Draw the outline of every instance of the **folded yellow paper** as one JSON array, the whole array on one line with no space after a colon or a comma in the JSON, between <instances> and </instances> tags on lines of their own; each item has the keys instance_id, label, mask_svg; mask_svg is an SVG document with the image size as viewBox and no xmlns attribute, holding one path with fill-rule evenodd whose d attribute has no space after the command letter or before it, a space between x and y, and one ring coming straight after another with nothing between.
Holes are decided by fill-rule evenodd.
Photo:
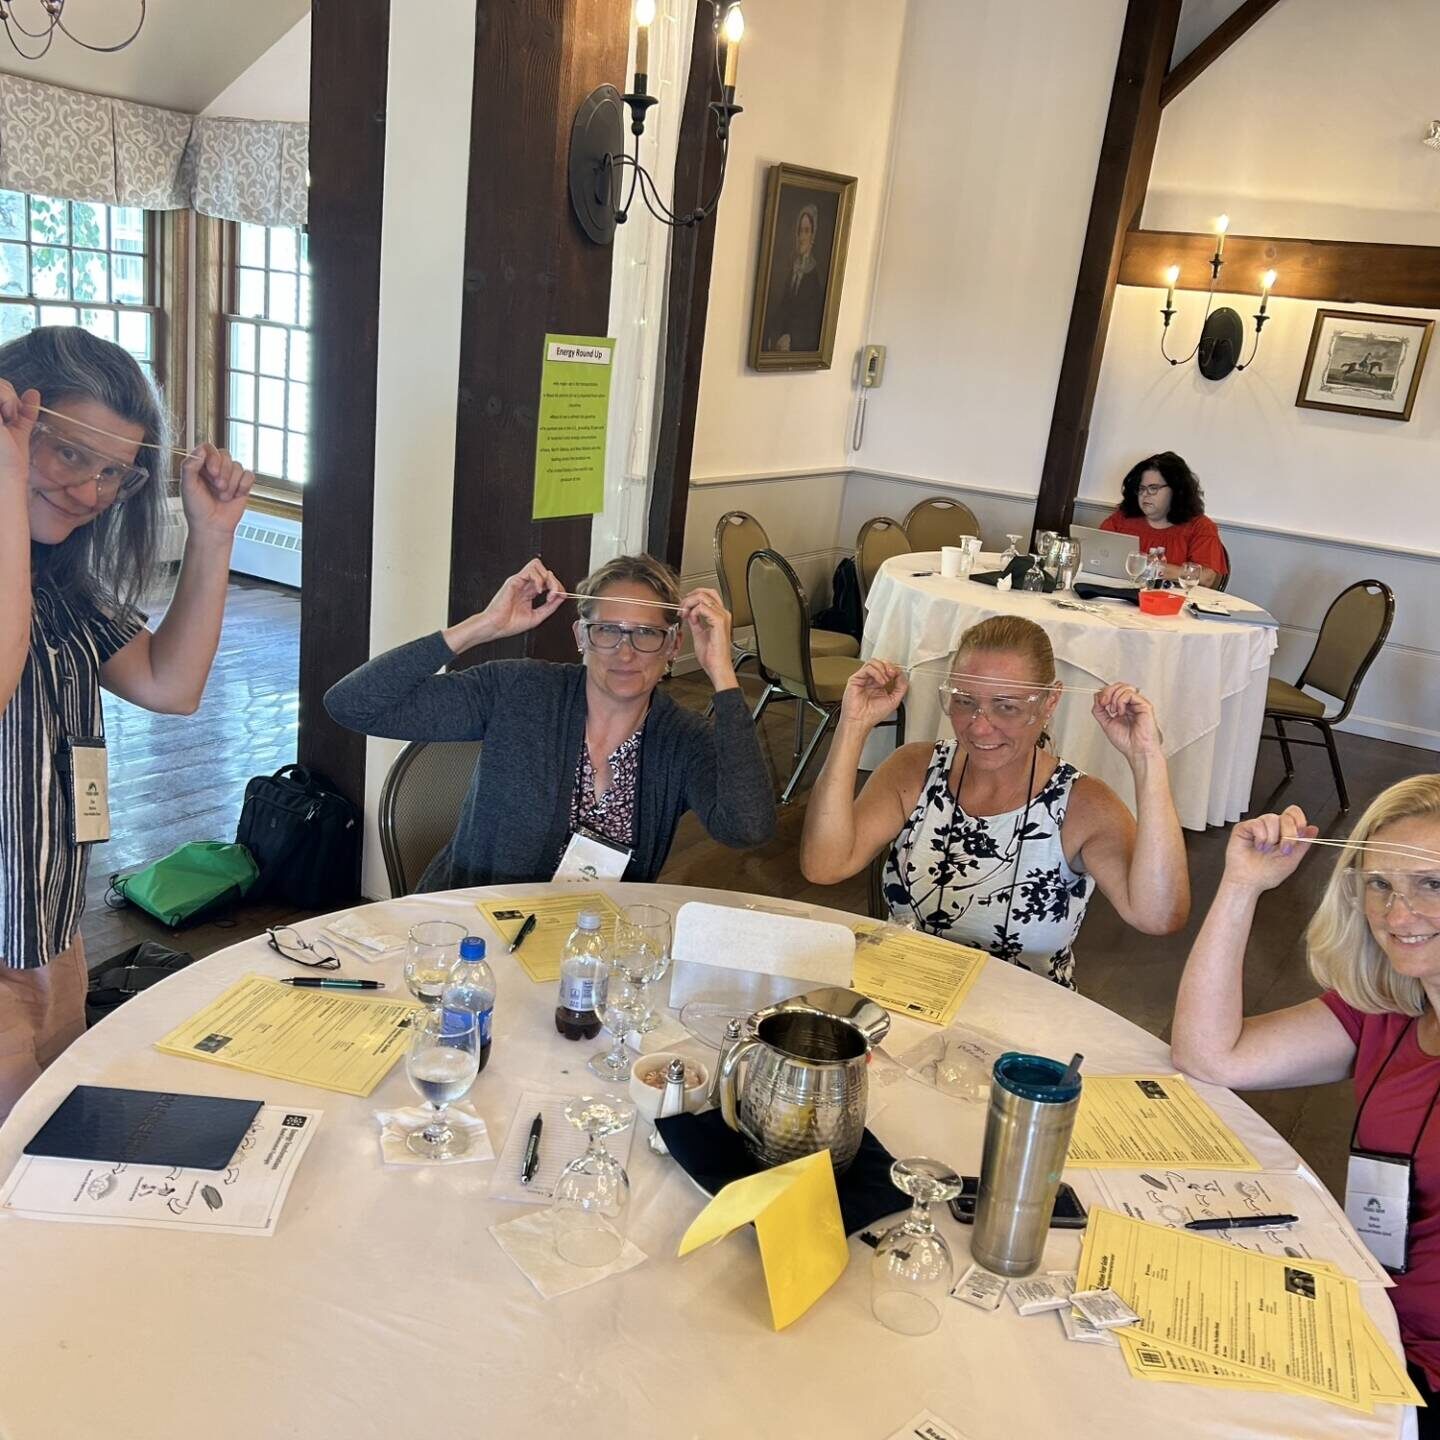
<instances>
[{"instance_id":1,"label":"folded yellow paper","mask_svg":"<svg viewBox=\"0 0 1440 1440\"><path fill-rule=\"evenodd\" d=\"M829 1151L823 1151L728 1184L714 1197L686 1231L677 1253L682 1256L753 1221L756 1228L775 1330L783 1329L808 1310L838 1279L848 1264L848 1250Z\"/></svg>"}]
</instances>

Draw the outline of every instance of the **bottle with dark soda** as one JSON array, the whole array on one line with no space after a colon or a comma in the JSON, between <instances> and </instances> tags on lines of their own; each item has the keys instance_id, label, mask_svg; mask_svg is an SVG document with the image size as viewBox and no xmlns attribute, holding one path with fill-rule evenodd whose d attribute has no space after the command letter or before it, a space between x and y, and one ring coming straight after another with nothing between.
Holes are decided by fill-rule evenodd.
<instances>
[{"instance_id":1,"label":"bottle with dark soda","mask_svg":"<svg viewBox=\"0 0 1440 1440\"><path fill-rule=\"evenodd\" d=\"M609 970L600 912L587 909L579 912L576 928L567 939L563 953L555 1020L557 1031L569 1041L592 1040L601 1030L599 1010L603 1003Z\"/></svg>"}]
</instances>

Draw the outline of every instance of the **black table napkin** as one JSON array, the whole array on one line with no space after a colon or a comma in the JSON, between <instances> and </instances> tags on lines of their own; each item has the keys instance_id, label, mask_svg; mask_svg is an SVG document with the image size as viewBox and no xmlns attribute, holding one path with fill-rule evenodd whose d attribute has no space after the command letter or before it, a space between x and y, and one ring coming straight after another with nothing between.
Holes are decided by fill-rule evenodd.
<instances>
[{"instance_id":1,"label":"black table napkin","mask_svg":"<svg viewBox=\"0 0 1440 1440\"><path fill-rule=\"evenodd\" d=\"M1012 579L1012 588L1017 591L1023 588L1024 579L1032 564L1032 558L1027 555L1016 555L1002 570L971 573L967 578L977 583L998 586L999 581L1007 575ZM1044 594L1053 592L1056 587L1056 576L1042 568Z\"/></svg>"},{"instance_id":2,"label":"black table napkin","mask_svg":"<svg viewBox=\"0 0 1440 1440\"><path fill-rule=\"evenodd\" d=\"M1139 586L1109 585L1082 581L1074 584L1073 589L1075 594L1082 599L1109 598L1123 600L1137 606L1139 605Z\"/></svg>"},{"instance_id":3,"label":"black table napkin","mask_svg":"<svg viewBox=\"0 0 1440 1440\"><path fill-rule=\"evenodd\" d=\"M701 1188L712 1196L733 1181L766 1169L750 1155L741 1136L726 1125L718 1108L698 1114L686 1113L658 1120L657 1127L672 1157ZM889 1180L894 1158L867 1128L863 1133L860 1147L850 1167L837 1178L837 1194L846 1235L854 1234L880 1219L910 1208L910 1199Z\"/></svg>"}]
</instances>

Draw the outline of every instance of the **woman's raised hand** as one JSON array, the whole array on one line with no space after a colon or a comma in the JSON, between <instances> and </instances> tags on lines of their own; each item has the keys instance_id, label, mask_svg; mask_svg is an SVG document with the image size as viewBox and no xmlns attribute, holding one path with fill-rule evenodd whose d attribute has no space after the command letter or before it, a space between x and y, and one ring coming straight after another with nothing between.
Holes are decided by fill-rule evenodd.
<instances>
[{"instance_id":1,"label":"woman's raised hand","mask_svg":"<svg viewBox=\"0 0 1440 1440\"><path fill-rule=\"evenodd\" d=\"M40 393L32 388L20 396L8 382L0 379L0 483L17 486L25 493L28 485L30 433L39 416Z\"/></svg>"},{"instance_id":2,"label":"woman's raised hand","mask_svg":"<svg viewBox=\"0 0 1440 1440\"><path fill-rule=\"evenodd\" d=\"M1122 682L1108 685L1097 694L1092 712L1110 744L1131 763L1161 752L1162 737L1152 705L1135 687Z\"/></svg>"},{"instance_id":3,"label":"woman's raised hand","mask_svg":"<svg viewBox=\"0 0 1440 1440\"><path fill-rule=\"evenodd\" d=\"M695 657L716 690L731 688L736 685L731 641L732 618L718 592L708 588L699 588L684 596L679 607L679 616L691 634Z\"/></svg>"},{"instance_id":4,"label":"woman's raised hand","mask_svg":"<svg viewBox=\"0 0 1440 1440\"><path fill-rule=\"evenodd\" d=\"M537 557L502 584L484 610L445 630L444 637L450 648L458 654L472 646L525 633L539 625L557 610L565 600L564 586Z\"/></svg>"},{"instance_id":5,"label":"woman's raised hand","mask_svg":"<svg viewBox=\"0 0 1440 1440\"><path fill-rule=\"evenodd\" d=\"M899 666L885 660L873 659L860 667L847 683L841 703L841 723L846 722L869 729L887 720L896 713L908 690L908 681L905 671Z\"/></svg>"},{"instance_id":6,"label":"woman's raised hand","mask_svg":"<svg viewBox=\"0 0 1440 1440\"><path fill-rule=\"evenodd\" d=\"M1319 834L1318 826L1308 823L1301 808L1292 805L1280 814L1266 814L1244 820L1233 827L1226 851L1224 883L1238 884L1256 891L1271 890L1293 873L1310 847L1302 842Z\"/></svg>"},{"instance_id":7,"label":"woman's raised hand","mask_svg":"<svg viewBox=\"0 0 1440 1440\"><path fill-rule=\"evenodd\" d=\"M254 474L232 458L228 452L206 442L195 447L181 464L180 489L183 509L191 532L208 532L226 541L232 537L245 509L255 481Z\"/></svg>"}]
</instances>

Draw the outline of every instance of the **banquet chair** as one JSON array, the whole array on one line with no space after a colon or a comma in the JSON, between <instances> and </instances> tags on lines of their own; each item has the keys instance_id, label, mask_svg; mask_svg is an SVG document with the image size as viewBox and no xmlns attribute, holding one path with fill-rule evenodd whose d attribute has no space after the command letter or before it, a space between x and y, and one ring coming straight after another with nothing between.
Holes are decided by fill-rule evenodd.
<instances>
[{"instance_id":1,"label":"banquet chair","mask_svg":"<svg viewBox=\"0 0 1440 1440\"><path fill-rule=\"evenodd\" d=\"M1290 745L1326 746L1342 811L1349 811L1348 797L1332 728L1348 717L1365 675L1382 648L1393 622L1395 604L1392 590L1383 582L1371 579L1354 583L1341 591L1325 613L1311 656L1294 685L1272 678L1268 682L1265 717L1274 722L1276 734L1261 737L1278 741L1285 766L1285 784L1295 775ZM1320 729L1322 740L1293 738L1284 727L1297 722ZM1326 715L1324 702L1304 692L1308 686L1340 701L1340 710Z\"/></svg>"},{"instance_id":2,"label":"banquet chair","mask_svg":"<svg viewBox=\"0 0 1440 1440\"><path fill-rule=\"evenodd\" d=\"M477 741L411 742L400 752L387 773L379 799L378 822L383 859L393 898L412 894L426 867L453 835L483 743Z\"/></svg>"},{"instance_id":3,"label":"banquet chair","mask_svg":"<svg viewBox=\"0 0 1440 1440\"><path fill-rule=\"evenodd\" d=\"M753 624L747 586L746 570L750 557L758 550L771 548L768 537L761 523L745 511L734 510L723 514L717 522L713 543L715 567L721 596L732 617L732 633L751 628ZM859 656L859 642L850 634L813 628L810 632L811 653L818 656ZM732 650L737 673L744 663L757 660L754 649L732 638ZM757 722L770 700L780 693L772 686L767 686L751 717ZM713 700L707 712L713 711Z\"/></svg>"},{"instance_id":4,"label":"banquet chair","mask_svg":"<svg viewBox=\"0 0 1440 1440\"><path fill-rule=\"evenodd\" d=\"M908 513L903 523L912 550L919 552L939 551L944 546L958 545L962 537L979 537L981 533L977 519L969 507L958 501L941 496L922 499Z\"/></svg>"},{"instance_id":5,"label":"banquet chair","mask_svg":"<svg viewBox=\"0 0 1440 1440\"><path fill-rule=\"evenodd\" d=\"M808 599L796 573L784 557L768 547L753 554L748 563L747 580L761 674L778 693L797 700L793 755L794 769L780 796L781 804L788 803L804 776L825 734L837 716L847 681L862 665L857 657L816 656L811 649ZM804 745L805 714L812 710L821 720L808 745ZM897 747L904 739L903 705L894 720Z\"/></svg>"},{"instance_id":6,"label":"banquet chair","mask_svg":"<svg viewBox=\"0 0 1440 1440\"><path fill-rule=\"evenodd\" d=\"M1217 580L1213 588L1218 592L1223 592L1227 590L1232 577L1231 560L1227 547L1221 541L1221 548L1225 563L1225 572Z\"/></svg>"},{"instance_id":7,"label":"banquet chair","mask_svg":"<svg viewBox=\"0 0 1440 1440\"><path fill-rule=\"evenodd\" d=\"M870 519L860 529L856 545L856 563L860 584L862 599L867 595L874 578L883 562L895 556L913 552L905 528L897 521L883 516Z\"/></svg>"}]
</instances>

